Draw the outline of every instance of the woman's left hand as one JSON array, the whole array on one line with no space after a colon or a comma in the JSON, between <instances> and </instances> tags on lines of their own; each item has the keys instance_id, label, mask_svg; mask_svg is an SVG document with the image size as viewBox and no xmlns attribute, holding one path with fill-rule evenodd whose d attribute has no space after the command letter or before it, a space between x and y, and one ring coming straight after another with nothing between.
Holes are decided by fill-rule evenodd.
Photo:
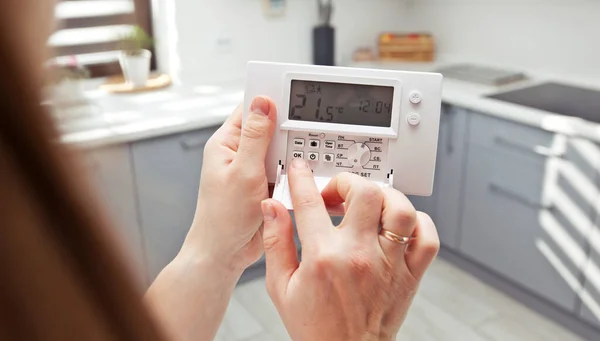
<instances>
[{"instance_id":1,"label":"woman's left hand","mask_svg":"<svg viewBox=\"0 0 600 341\"><path fill-rule=\"evenodd\" d=\"M260 202L268 197L268 184L265 171L265 158L275 125L276 117L276 106L269 98L259 97L254 99L247 119L242 129L242 108L238 107L233 114L211 138L205 148L196 213L191 228L179 254L159 275L147 292L146 299L172 340L213 340L223 317L236 283L244 270L261 257L263 251L262 238L259 232L264 222Z\"/></svg>"},{"instance_id":2,"label":"woman's left hand","mask_svg":"<svg viewBox=\"0 0 600 341\"><path fill-rule=\"evenodd\" d=\"M262 226L263 220L260 202L269 197L268 184L265 171L265 158L273 133L277 115L276 106L270 98L258 97L253 100L247 119L242 127L242 108L238 107L233 114L211 138L205 148L196 214L190 231L183 246L181 253L189 252L211 260L234 271L241 271L257 261L263 253L262 240L259 230Z\"/></svg>"}]
</instances>

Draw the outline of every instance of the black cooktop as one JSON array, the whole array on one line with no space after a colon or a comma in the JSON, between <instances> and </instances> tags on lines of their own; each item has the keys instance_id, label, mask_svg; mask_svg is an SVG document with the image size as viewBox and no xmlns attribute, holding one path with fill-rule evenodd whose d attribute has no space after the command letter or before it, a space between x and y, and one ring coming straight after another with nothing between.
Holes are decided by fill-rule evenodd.
<instances>
[{"instance_id":1,"label":"black cooktop","mask_svg":"<svg viewBox=\"0 0 600 341\"><path fill-rule=\"evenodd\" d=\"M554 113L569 116L579 117L591 121L600 123L600 91L596 91L588 89L570 86L558 83L549 82L535 86L493 95L487 97Z\"/></svg>"}]
</instances>

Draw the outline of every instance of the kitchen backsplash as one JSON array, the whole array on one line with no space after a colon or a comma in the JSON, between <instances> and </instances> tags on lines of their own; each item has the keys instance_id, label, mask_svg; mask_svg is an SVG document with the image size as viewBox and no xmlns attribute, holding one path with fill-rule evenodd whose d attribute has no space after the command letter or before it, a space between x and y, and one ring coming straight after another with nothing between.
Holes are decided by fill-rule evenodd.
<instances>
[{"instance_id":1,"label":"kitchen backsplash","mask_svg":"<svg viewBox=\"0 0 600 341\"><path fill-rule=\"evenodd\" d=\"M528 69L577 75L582 77L600 78L600 14L600 1L594 0L407 0L407 26L413 29L431 31L436 37L439 53L455 56L464 56L477 60L486 61Z\"/></svg>"}]
</instances>

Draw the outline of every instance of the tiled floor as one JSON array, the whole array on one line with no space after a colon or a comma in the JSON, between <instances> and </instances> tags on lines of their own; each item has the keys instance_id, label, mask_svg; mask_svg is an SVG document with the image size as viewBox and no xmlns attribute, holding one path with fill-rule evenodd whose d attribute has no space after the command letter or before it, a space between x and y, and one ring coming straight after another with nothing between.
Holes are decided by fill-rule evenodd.
<instances>
[{"instance_id":1,"label":"tiled floor","mask_svg":"<svg viewBox=\"0 0 600 341\"><path fill-rule=\"evenodd\" d=\"M419 292L399 335L398 340L435 341L439 340L484 341L521 341L566 341L583 340L576 336L466 273L443 260L437 259L423 281ZM216 340L221 341L280 341L291 340L266 292L263 278L240 285L236 290Z\"/></svg>"}]
</instances>

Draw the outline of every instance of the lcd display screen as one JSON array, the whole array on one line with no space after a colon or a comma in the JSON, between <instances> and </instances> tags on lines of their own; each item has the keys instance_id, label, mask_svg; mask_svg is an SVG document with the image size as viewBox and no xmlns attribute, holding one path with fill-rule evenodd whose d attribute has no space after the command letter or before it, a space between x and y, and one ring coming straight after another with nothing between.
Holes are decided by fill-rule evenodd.
<instances>
[{"instance_id":1,"label":"lcd display screen","mask_svg":"<svg viewBox=\"0 0 600 341\"><path fill-rule=\"evenodd\" d=\"M381 127L390 127L391 125L394 91L394 86L381 86L357 84L310 81L301 80L292 80L290 95L289 119L294 120L318 122L325 122L355 125L363 125Z\"/></svg>"}]
</instances>

